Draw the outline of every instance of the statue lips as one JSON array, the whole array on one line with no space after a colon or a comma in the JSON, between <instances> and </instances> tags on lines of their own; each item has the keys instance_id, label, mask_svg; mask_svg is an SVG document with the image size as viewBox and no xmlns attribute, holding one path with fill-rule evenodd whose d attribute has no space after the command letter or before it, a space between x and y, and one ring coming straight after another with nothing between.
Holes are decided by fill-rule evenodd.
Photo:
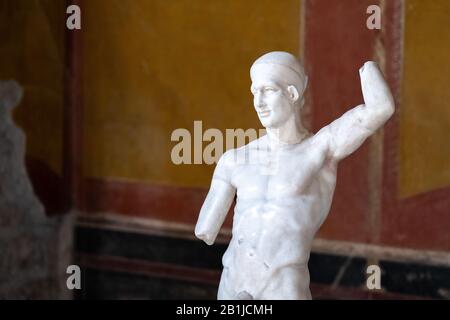
<instances>
[{"instance_id":1,"label":"statue lips","mask_svg":"<svg viewBox=\"0 0 450 320\"><path fill-rule=\"evenodd\" d=\"M271 112L270 110L268 110L259 112L258 113L259 116L265 118L263 117L267 117L269 116Z\"/></svg>"}]
</instances>

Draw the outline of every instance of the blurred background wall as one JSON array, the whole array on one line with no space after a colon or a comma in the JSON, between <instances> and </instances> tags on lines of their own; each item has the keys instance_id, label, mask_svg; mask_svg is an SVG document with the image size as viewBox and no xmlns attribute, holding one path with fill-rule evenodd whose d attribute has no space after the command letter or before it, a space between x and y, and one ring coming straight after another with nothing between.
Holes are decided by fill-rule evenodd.
<instances>
[{"instance_id":1,"label":"blurred background wall","mask_svg":"<svg viewBox=\"0 0 450 320\"><path fill-rule=\"evenodd\" d=\"M0 0L0 96L1 117L0 143L0 299L44 299L69 298L73 295L66 287L66 268L72 261L73 214L71 214L64 174L64 132L65 84L66 58L64 1L16 1ZM14 107L14 119L17 125L25 131L25 138L22 131L13 125L7 126L10 117L9 112L4 112L6 107ZM10 105L6 96L23 96L18 106ZM25 163L33 183L32 189L30 181L25 172ZM19 87L2 80L17 80Z\"/></svg>"},{"instance_id":2,"label":"blurred background wall","mask_svg":"<svg viewBox=\"0 0 450 320\"><path fill-rule=\"evenodd\" d=\"M203 120L203 130L210 128L261 128L251 102L249 67L258 56L272 50L290 51L302 60L310 80L303 117L308 127L316 131L362 101L358 70L365 61L374 60L379 63L395 95L397 110L393 118L355 153L341 163L332 211L318 234L310 261L313 296L320 298L450 298L450 145L448 141L450 124L447 83L450 79L450 4L446 1L393 0L363 1L352 0L222 1L191 0L163 1L158 0L10 1L0 1L0 33L7 39L0 44L0 79L15 78L25 89L24 99L15 112L16 121L27 133L27 165L36 192L51 216L61 216L71 208L77 209L75 261L83 267L83 289L78 292L78 298L215 298L221 267L221 258L229 238L232 216L228 217L216 246L208 247L193 237L193 229L215 165L174 165L170 158L172 147L171 132L184 127L194 134L194 121ZM65 27L67 3L80 4L82 15L82 30L68 31ZM382 290L368 291L366 287L366 265L377 264L383 269ZM381 6L382 30L367 30L367 7L373 4Z\"/></svg>"}]
</instances>

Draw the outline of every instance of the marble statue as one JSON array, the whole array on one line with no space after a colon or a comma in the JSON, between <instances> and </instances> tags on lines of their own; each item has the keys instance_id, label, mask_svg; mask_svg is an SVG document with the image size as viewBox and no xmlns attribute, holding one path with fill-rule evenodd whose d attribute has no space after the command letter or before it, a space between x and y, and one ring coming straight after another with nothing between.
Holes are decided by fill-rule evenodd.
<instances>
[{"instance_id":1,"label":"marble statue","mask_svg":"<svg viewBox=\"0 0 450 320\"><path fill-rule=\"evenodd\" d=\"M294 56L285 52L270 52L257 59L251 67L250 72L252 83L251 88L254 98L254 106L260 121L267 131L266 135L242 147L226 151L218 161L207 197L201 209L194 234L209 245L213 243L236 195L231 241L223 257L223 269L218 291L218 299L310 299L308 262L313 239L329 212L336 183L337 166L340 161L353 152L372 134L390 118L394 111L394 101L389 88L377 64L371 61L365 63L359 70L364 103L353 108L315 134L309 133L302 124L300 116L304 93L307 86L307 77L302 66Z\"/></svg>"}]
</instances>

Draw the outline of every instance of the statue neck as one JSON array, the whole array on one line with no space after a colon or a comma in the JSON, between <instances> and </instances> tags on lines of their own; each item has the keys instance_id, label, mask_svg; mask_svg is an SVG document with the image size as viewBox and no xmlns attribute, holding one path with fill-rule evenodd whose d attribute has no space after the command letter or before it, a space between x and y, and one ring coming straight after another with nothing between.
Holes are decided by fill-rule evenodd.
<instances>
[{"instance_id":1,"label":"statue neck","mask_svg":"<svg viewBox=\"0 0 450 320\"><path fill-rule=\"evenodd\" d=\"M302 125L300 121L296 121L296 118L291 118L285 123L281 127L275 128L266 128L267 133L271 145L296 144L300 143L302 141L309 135L309 131Z\"/></svg>"}]
</instances>

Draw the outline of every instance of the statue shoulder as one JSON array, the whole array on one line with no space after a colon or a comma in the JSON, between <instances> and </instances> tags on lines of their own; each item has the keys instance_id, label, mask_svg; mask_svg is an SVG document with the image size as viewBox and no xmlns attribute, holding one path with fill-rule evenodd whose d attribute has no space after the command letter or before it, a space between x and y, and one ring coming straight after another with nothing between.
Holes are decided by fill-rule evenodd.
<instances>
[{"instance_id":1,"label":"statue shoulder","mask_svg":"<svg viewBox=\"0 0 450 320\"><path fill-rule=\"evenodd\" d=\"M231 183L234 169L237 163L238 153L237 149L230 149L223 153L219 159L214 172L213 179L218 179L226 182Z\"/></svg>"},{"instance_id":2,"label":"statue shoulder","mask_svg":"<svg viewBox=\"0 0 450 320\"><path fill-rule=\"evenodd\" d=\"M311 135L309 139L311 144L315 145L316 147L321 146L326 146L329 144L333 137L330 131L330 125L325 125L327 126L322 127L319 131Z\"/></svg>"},{"instance_id":3,"label":"statue shoulder","mask_svg":"<svg viewBox=\"0 0 450 320\"><path fill-rule=\"evenodd\" d=\"M237 148L232 148L223 153L219 160L219 163L223 162L223 164L232 165L236 164L238 159L241 157L245 156L246 154L252 150L257 148L260 139L255 139L247 144Z\"/></svg>"},{"instance_id":4,"label":"statue shoulder","mask_svg":"<svg viewBox=\"0 0 450 320\"><path fill-rule=\"evenodd\" d=\"M230 149L223 153L219 160L217 164L217 166L230 167L228 168L234 167L237 161L238 156L241 152L238 150L241 148L235 148L237 149L232 148L234 149Z\"/></svg>"}]
</instances>

